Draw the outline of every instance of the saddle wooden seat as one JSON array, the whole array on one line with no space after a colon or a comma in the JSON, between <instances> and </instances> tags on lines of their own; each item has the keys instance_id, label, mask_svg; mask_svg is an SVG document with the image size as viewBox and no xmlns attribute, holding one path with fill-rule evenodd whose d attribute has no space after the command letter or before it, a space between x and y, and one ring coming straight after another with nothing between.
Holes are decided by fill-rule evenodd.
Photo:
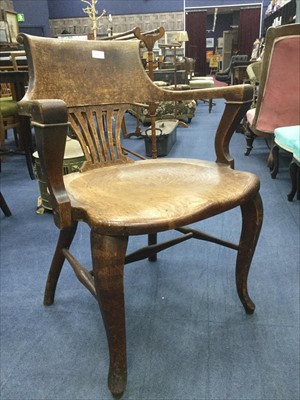
<instances>
[{"instance_id":1,"label":"saddle wooden seat","mask_svg":"<svg viewBox=\"0 0 300 400\"><path fill-rule=\"evenodd\" d=\"M29 67L29 87L25 97L19 104L19 112L32 118L41 165L49 188L55 223L60 231L57 247L51 265L46 286L44 302L47 306L53 303L56 286L65 258L69 261L78 278L98 301L105 327L109 345L110 361L108 384L112 393L118 397L125 391L127 379L126 342L124 291L124 264L147 258L154 261L158 252L191 238L213 242L237 250L236 271L236 284L239 297L247 313L252 314L255 307L247 292L247 277L262 224L262 204L259 192L259 178L253 174L234 170L229 151L230 138L251 103L253 91L251 85L239 85L231 87L175 91L161 89L154 84L145 72L140 59L138 41L117 42L97 41L68 41L23 35L18 38L25 48ZM155 114L155 103L174 100L226 98L226 106L215 137L216 161L211 162L191 159L156 159L136 161L135 157L131 158L122 147L120 131L124 114L131 104L149 104L152 118ZM187 225L225 212L235 207L240 207L242 218L240 241L236 244L208 235ZM87 223L91 229L92 273L72 255L70 248L79 221ZM63 160L66 137L70 133L76 136L80 143L86 159L80 172L63 176ZM148 246L126 255L129 235L148 235ZM158 233L175 229L181 234L175 238L158 244ZM155 124L152 124L152 136L155 140Z\"/></svg>"}]
</instances>

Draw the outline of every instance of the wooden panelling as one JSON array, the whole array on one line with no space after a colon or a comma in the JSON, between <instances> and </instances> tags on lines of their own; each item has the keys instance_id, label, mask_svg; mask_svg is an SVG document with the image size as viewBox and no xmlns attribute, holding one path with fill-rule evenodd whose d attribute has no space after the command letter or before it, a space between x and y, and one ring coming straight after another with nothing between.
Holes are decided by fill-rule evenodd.
<instances>
[{"instance_id":1,"label":"wooden panelling","mask_svg":"<svg viewBox=\"0 0 300 400\"><path fill-rule=\"evenodd\" d=\"M127 31L137 26L141 28L142 31L146 31L155 29L161 26L165 28L166 31L171 30L184 30L184 12L176 12L172 13L137 14L113 16L113 21L109 24L108 16L104 16L99 22L98 35L106 35L112 24L113 29L113 33L118 33ZM72 34L86 34L91 32L91 23L87 17L81 18L53 19L50 20L50 25L53 36L56 36L64 31L66 31Z\"/></svg>"}]
</instances>

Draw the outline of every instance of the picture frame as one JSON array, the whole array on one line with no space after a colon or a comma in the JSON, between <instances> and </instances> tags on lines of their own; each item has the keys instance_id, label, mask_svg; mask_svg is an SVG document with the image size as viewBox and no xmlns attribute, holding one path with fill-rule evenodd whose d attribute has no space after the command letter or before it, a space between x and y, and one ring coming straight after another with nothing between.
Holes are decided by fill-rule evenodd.
<instances>
[{"instance_id":1,"label":"picture frame","mask_svg":"<svg viewBox=\"0 0 300 400\"><path fill-rule=\"evenodd\" d=\"M206 48L214 48L214 38L206 38Z\"/></svg>"},{"instance_id":2,"label":"picture frame","mask_svg":"<svg viewBox=\"0 0 300 400\"><path fill-rule=\"evenodd\" d=\"M11 43L17 43L17 38L19 31L19 27L17 17L17 13L12 11L5 11L5 20L7 23L9 32L10 40Z\"/></svg>"},{"instance_id":3,"label":"picture frame","mask_svg":"<svg viewBox=\"0 0 300 400\"><path fill-rule=\"evenodd\" d=\"M179 31L166 31L165 34L165 44L167 44L178 43L178 39Z\"/></svg>"},{"instance_id":4,"label":"picture frame","mask_svg":"<svg viewBox=\"0 0 300 400\"><path fill-rule=\"evenodd\" d=\"M10 37L8 25L6 21L0 21L0 43L9 43L10 41Z\"/></svg>"}]
</instances>

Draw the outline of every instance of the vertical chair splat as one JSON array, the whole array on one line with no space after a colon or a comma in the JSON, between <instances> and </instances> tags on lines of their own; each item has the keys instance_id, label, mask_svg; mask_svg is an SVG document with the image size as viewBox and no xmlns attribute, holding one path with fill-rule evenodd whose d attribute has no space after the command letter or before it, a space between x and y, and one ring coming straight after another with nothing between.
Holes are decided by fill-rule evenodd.
<instances>
[{"instance_id":1,"label":"vertical chair splat","mask_svg":"<svg viewBox=\"0 0 300 400\"><path fill-rule=\"evenodd\" d=\"M121 142L120 138L122 121L125 113L128 109L128 105L105 105L101 106L73 107L68 109L69 117L69 121L72 129L81 144L86 160L82 168L82 171L92 168L105 166L117 163L125 163L132 160L125 156L121 146Z\"/></svg>"}]
</instances>

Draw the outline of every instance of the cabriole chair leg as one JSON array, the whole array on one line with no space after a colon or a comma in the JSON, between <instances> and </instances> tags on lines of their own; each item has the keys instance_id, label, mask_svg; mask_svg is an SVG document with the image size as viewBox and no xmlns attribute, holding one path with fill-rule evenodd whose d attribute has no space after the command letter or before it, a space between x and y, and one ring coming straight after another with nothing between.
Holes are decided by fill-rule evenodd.
<instances>
[{"instance_id":1,"label":"cabriole chair leg","mask_svg":"<svg viewBox=\"0 0 300 400\"><path fill-rule=\"evenodd\" d=\"M99 305L106 331L109 349L110 363L108 378L108 386L111 392L115 396L120 397L126 388L127 378L126 334L125 319L124 288L124 265L125 257L128 241L128 237L117 237L101 235L91 230L91 244L93 267L96 291Z\"/></svg>"},{"instance_id":2,"label":"cabriole chair leg","mask_svg":"<svg viewBox=\"0 0 300 400\"><path fill-rule=\"evenodd\" d=\"M247 281L249 270L261 229L263 217L263 208L261 198L258 193L255 198L247 202L241 206L242 218L242 228L236 264L236 283L238 295L242 303L247 314L254 314L255 306L248 294L247 285Z\"/></svg>"},{"instance_id":3,"label":"cabriole chair leg","mask_svg":"<svg viewBox=\"0 0 300 400\"><path fill-rule=\"evenodd\" d=\"M63 248L69 248L75 235L78 223L77 223L71 227L61 230L59 236L55 252L53 257L46 284L45 292L44 297L44 305L52 305L54 301L55 292L57 283L62 269L63 264L65 260L65 256L63 253Z\"/></svg>"}]
</instances>

